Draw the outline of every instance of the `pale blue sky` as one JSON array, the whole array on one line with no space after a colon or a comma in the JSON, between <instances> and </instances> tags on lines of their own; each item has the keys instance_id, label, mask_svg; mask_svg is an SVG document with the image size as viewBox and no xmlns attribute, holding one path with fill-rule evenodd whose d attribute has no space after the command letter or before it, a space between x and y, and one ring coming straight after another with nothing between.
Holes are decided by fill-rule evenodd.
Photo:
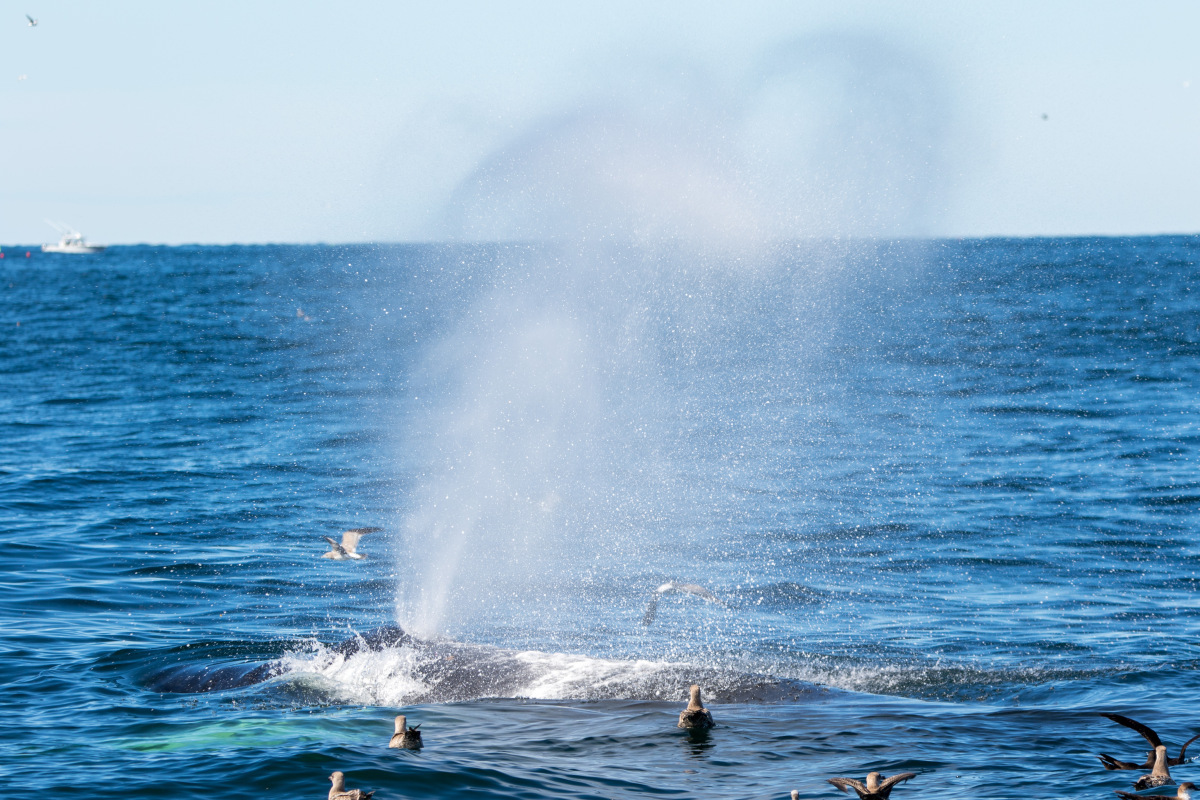
<instances>
[{"instance_id":1,"label":"pale blue sky","mask_svg":"<svg viewBox=\"0 0 1200 800\"><path fill-rule=\"evenodd\" d=\"M455 231L456 205L495 194L470 176L492 175L498 156L541 165L548 135L566 120L588 118L588 148L613 115L639 121L623 140L643 142L645 130L686 131L730 174L756 173L755 196L763 205L788 206L789 233L815 233L868 231L882 208L905 207L881 232L945 235L1200 232L1200 3L820 3L490 3L104 2L29 0L0 16L0 137L6 154L0 190L0 242L39 242L55 237L43 219L65 220L100 242L388 241L439 238ZM895 166L897 160L920 160L915 173ZM36 29L25 25L25 11L41 20ZM658 142L638 157L666 152ZM908 108L914 84L920 108Z\"/></svg>"}]
</instances>

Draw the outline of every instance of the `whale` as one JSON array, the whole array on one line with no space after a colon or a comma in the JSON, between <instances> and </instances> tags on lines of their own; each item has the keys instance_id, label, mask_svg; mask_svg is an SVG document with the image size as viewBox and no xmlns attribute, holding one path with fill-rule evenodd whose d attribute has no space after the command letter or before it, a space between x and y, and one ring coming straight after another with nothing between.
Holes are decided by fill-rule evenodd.
<instances>
[{"instance_id":1,"label":"whale","mask_svg":"<svg viewBox=\"0 0 1200 800\"><path fill-rule=\"evenodd\" d=\"M287 672L287 666L281 658L273 661L219 665L187 663L176 664L153 673L147 683L148 689L162 693L193 694L239 689L268 681ZM381 650L413 643L413 637L398 626L384 626L348 638L329 647L334 653L347 657L364 650Z\"/></svg>"},{"instance_id":2,"label":"whale","mask_svg":"<svg viewBox=\"0 0 1200 800\"><path fill-rule=\"evenodd\" d=\"M288 656L266 661L221 662L186 660L152 668L143 678L145 687L158 693L191 694L241 690L258 685L309 679L325 668L358 659L378 657L381 664L396 660L403 663L405 683L420 687L405 697L405 704L455 702L489 698L529 697L546 699L645 700L673 703L695 683L704 684L706 695L718 703L753 703L794 702L840 691L809 682L717 666L676 663L595 659L581 655L518 650L446 639L426 639L412 635L393 624L354 635L330 645L320 644L319 664L311 668Z\"/></svg>"}]
</instances>

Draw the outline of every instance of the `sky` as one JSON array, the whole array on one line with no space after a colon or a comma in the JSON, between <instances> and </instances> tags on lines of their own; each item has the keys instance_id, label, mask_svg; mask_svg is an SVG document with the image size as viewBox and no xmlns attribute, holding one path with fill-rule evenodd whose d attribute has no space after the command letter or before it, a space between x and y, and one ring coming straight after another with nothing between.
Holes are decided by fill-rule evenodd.
<instances>
[{"instance_id":1,"label":"sky","mask_svg":"<svg viewBox=\"0 0 1200 800\"><path fill-rule=\"evenodd\" d=\"M0 13L0 244L37 243L57 238L47 220L66 222L96 241L111 243L356 242L519 237L567 229L596 196L620 184L604 202L638 217L665 206L695 225L744 213L771 236L848 235L993 236L1190 233L1200 229L1200 3L747 2L447 3L162 2L26 0Z\"/></svg>"}]
</instances>

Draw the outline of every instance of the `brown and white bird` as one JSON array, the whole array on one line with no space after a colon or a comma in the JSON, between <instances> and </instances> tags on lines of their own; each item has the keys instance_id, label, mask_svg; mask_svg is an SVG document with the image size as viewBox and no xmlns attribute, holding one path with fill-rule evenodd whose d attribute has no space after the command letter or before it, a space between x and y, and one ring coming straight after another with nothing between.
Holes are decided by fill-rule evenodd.
<instances>
[{"instance_id":1,"label":"brown and white bird","mask_svg":"<svg viewBox=\"0 0 1200 800\"><path fill-rule=\"evenodd\" d=\"M1159 744L1154 751L1155 757L1152 771L1148 774L1140 776L1134 784L1135 791L1163 786L1174 786L1175 782L1169 772L1167 750L1165 746Z\"/></svg>"},{"instance_id":2,"label":"brown and white bird","mask_svg":"<svg viewBox=\"0 0 1200 800\"><path fill-rule=\"evenodd\" d=\"M677 728L692 730L703 730L713 727L714 723L711 713L701 703L701 689L699 685L693 684L689 690L689 702L686 708L680 713Z\"/></svg>"},{"instance_id":3,"label":"brown and white bird","mask_svg":"<svg viewBox=\"0 0 1200 800\"><path fill-rule=\"evenodd\" d=\"M360 789L353 789L347 790L345 787L345 777L343 772L339 771L334 771L329 778L332 783L332 787L329 792L328 796L328 800L369 800L376 791L365 792Z\"/></svg>"},{"instance_id":4,"label":"brown and white bird","mask_svg":"<svg viewBox=\"0 0 1200 800\"><path fill-rule=\"evenodd\" d=\"M1137 731L1145 738L1152 748L1156 748L1162 745L1160 738L1154 730L1143 724L1122 715L1111 713L1102 713L1101 715L1119 724ZM1106 754L1097 755L1107 770L1137 770L1150 769L1154 766L1155 758L1155 751L1151 749L1143 763L1128 762L1117 760ZM1191 743L1200 737L1200 733L1187 741L1182 747L1178 758L1167 758L1167 767L1174 766L1184 763L1186 750Z\"/></svg>"},{"instance_id":5,"label":"brown and white bird","mask_svg":"<svg viewBox=\"0 0 1200 800\"><path fill-rule=\"evenodd\" d=\"M366 553L357 553L357 545L362 536L369 533L379 532L384 529L377 527L364 527L347 530L342 533L342 538L340 543L329 537L323 537L331 546L331 550L321 557L337 560L358 559L366 558Z\"/></svg>"},{"instance_id":6,"label":"brown and white bird","mask_svg":"<svg viewBox=\"0 0 1200 800\"><path fill-rule=\"evenodd\" d=\"M395 731L389 743L389 748L415 750L422 748L421 734L418 726L410 727L406 726L406 718L403 714L395 717Z\"/></svg>"},{"instance_id":7,"label":"brown and white bird","mask_svg":"<svg viewBox=\"0 0 1200 800\"><path fill-rule=\"evenodd\" d=\"M1194 791L1196 790L1195 784L1191 782L1184 782L1178 785L1176 794L1172 795L1164 795L1154 794L1150 795L1138 794L1118 790L1114 790L1117 795L1127 800L1143 800L1143 798L1149 798L1152 800L1192 800Z\"/></svg>"},{"instance_id":8,"label":"brown and white bird","mask_svg":"<svg viewBox=\"0 0 1200 800\"><path fill-rule=\"evenodd\" d=\"M858 795L861 800L887 800L893 788L899 783L915 777L916 773L906 772L887 777L878 772L870 772L866 777L866 784L850 778L832 778L827 781L844 792L852 788Z\"/></svg>"}]
</instances>

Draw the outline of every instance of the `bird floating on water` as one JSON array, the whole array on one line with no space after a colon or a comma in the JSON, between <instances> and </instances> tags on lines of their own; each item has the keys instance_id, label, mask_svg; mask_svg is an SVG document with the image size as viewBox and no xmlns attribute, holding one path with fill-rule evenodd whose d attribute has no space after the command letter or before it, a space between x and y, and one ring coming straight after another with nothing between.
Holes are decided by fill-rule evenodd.
<instances>
[{"instance_id":1,"label":"bird floating on water","mask_svg":"<svg viewBox=\"0 0 1200 800\"><path fill-rule=\"evenodd\" d=\"M701 700L701 687L694 683L689 690L689 702L686 708L680 712L677 728L692 730L705 730L714 726L714 722L709 710L703 707Z\"/></svg>"},{"instance_id":2,"label":"bird floating on water","mask_svg":"<svg viewBox=\"0 0 1200 800\"><path fill-rule=\"evenodd\" d=\"M323 554L322 557L336 560L357 559L365 558L366 554L357 552L357 545L362 536L369 533L379 532L384 529L377 527L364 527L347 530L342 533L342 538L340 543L329 537L323 537L331 546L331 550Z\"/></svg>"},{"instance_id":3,"label":"bird floating on water","mask_svg":"<svg viewBox=\"0 0 1200 800\"><path fill-rule=\"evenodd\" d=\"M887 800L893 788L899 783L917 776L911 772L900 773L887 778L878 772L870 772L866 777L865 785L857 780L849 778L832 778L827 781L845 793L849 789L853 789L858 795L861 800ZM798 792L793 792L793 798L798 796Z\"/></svg>"},{"instance_id":4,"label":"bird floating on water","mask_svg":"<svg viewBox=\"0 0 1200 800\"><path fill-rule=\"evenodd\" d=\"M653 623L656 617L659 599L665 594L675 592L689 594L700 597L709 602L719 605L725 604L715 596L711 592L700 585L687 583L677 583L673 581L669 581L654 589L641 624L648 626Z\"/></svg>"},{"instance_id":5,"label":"bird floating on water","mask_svg":"<svg viewBox=\"0 0 1200 800\"><path fill-rule=\"evenodd\" d=\"M335 771L329 777L332 783L332 787L329 792L328 796L328 800L369 800L375 792L375 789L365 793L362 789L353 789L347 790L345 787L345 777L343 772L339 771Z\"/></svg>"},{"instance_id":6,"label":"bird floating on water","mask_svg":"<svg viewBox=\"0 0 1200 800\"><path fill-rule=\"evenodd\" d=\"M1192 793L1196 789L1196 785L1192 782L1184 782L1178 785L1176 794L1172 795L1167 795L1153 794L1149 795L1132 793L1118 790L1114 790L1117 795L1127 800L1143 800L1143 798L1150 798L1153 800L1192 800Z\"/></svg>"},{"instance_id":7,"label":"bird floating on water","mask_svg":"<svg viewBox=\"0 0 1200 800\"><path fill-rule=\"evenodd\" d=\"M26 18L28 21L28 27L34 27L38 25L39 20L32 17L28 14L25 14Z\"/></svg>"},{"instance_id":8,"label":"bird floating on water","mask_svg":"<svg viewBox=\"0 0 1200 800\"><path fill-rule=\"evenodd\" d=\"M1154 749L1163 744L1154 730L1143 724L1122 715L1111 713L1102 713L1101 715L1117 723L1135 730L1141 734ZM1117 760L1106 754L1101 754L1097 756L1107 770L1137 770L1153 768L1155 761L1155 751L1151 750L1142 764ZM1179 758L1167 758L1167 766L1175 766L1184 763L1187 746L1200 737L1198 733L1181 746Z\"/></svg>"},{"instance_id":9,"label":"bird floating on water","mask_svg":"<svg viewBox=\"0 0 1200 800\"><path fill-rule=\"evenodd\" d=\"M1165 746L1159 744L1155 749L1155 758L1152 771L1148 774L1140 776L1134 784L1135 791L1163 786L1174 786L1175 782L1169 772L1167 751Z\"/></svg>"},{"instance_id":10,"label":"bird floating on water","mask_svg":"<svg viewBox=\"0 0 1200 800\"><path fill-rule=\"evenodd\" d=\"M421 732L417 729L421 726L407 727L405 715L398 715L395 719L395 731L389 743L389 748L415 750L422 748Z\"/></svg>"}]
</instances>

